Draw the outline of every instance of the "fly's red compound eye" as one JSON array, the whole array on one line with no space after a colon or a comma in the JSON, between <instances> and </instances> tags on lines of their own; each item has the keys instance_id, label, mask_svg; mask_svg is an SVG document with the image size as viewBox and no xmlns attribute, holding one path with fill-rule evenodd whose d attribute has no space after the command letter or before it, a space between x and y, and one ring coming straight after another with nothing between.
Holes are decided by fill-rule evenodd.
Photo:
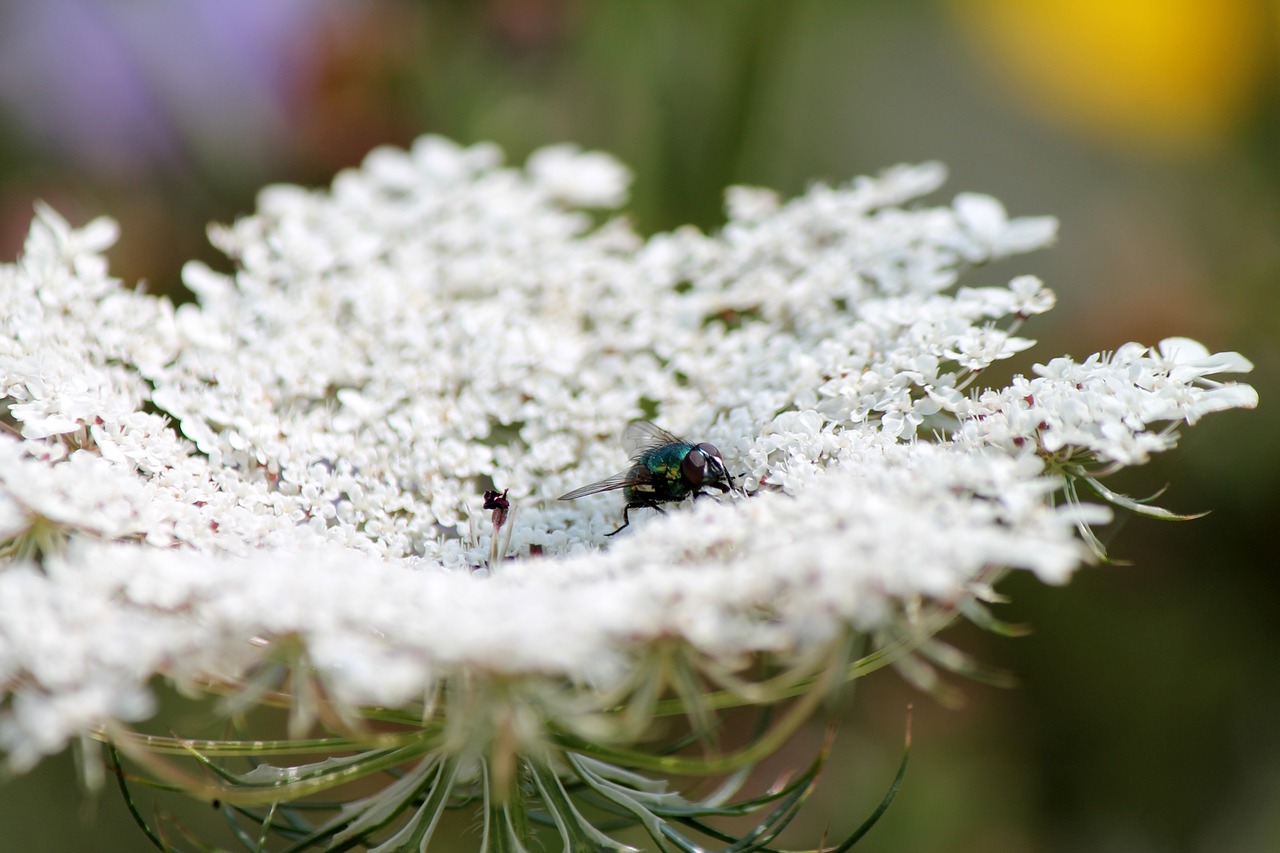
<instances>
[{"instance_id":1,"label":"fly's red compound eye","mask_svg":"<svg viewBox=\"0 0 1280 853\"><path fill-rule=\"evenodd\" d=\"M705 475L707 458L702 450L695 448L686 455L681 464L682 473L685 479L694 486L701 484Z\"/></svg>"}]
</instances>

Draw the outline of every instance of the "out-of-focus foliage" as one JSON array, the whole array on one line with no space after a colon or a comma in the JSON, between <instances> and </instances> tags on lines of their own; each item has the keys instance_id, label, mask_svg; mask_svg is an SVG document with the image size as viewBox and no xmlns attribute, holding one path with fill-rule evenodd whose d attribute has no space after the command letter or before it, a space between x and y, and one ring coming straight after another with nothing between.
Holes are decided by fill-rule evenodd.
<instances>
[{"instance_id":1,"label":"out-of-focus foliage","mask_svg":"<svg viewBox=\"0 0 1280 853\"><path fill-rule=\"evenodd\" d=\"M1103 142L1125 147L1135 157L1149 157L1154 153L1192 153L1195 149L1229 144L1257 107L1275 40L1264 4L1250 0L1118 0L1106 3L1066 0L1024 3L1013 0L951 0L955 17L1025 109L1055 126L1091 134Z\"/></svg>"}]
</instances>

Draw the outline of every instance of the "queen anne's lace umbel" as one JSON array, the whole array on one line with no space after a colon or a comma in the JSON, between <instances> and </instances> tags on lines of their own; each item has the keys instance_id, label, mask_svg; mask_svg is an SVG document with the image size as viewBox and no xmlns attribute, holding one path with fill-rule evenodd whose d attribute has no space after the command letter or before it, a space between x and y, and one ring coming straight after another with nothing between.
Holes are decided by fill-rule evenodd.
<instances>
[{"instance_id":1,"label":"queen anne's lace umbel","mask_svg":"<svg viewBox=\"0 0 1280 853\"><path fill-rule=\"evenodd\" d=\"M536 153L525 170L503 167L498 149L423 138L409 151L379 150L323 192L282 186L263 191L256 214L210 232L236 269L227 275L192 262L183 275L198 301L177 307L110 279L102 255L116 234L104 219L77 230L42 207L18 262L0 273L0 543L0 747L20 769L108 720L140 721L152 712L148 683L158 674L185 686L244 677L277 639L298 642L332 699L346 706L414 706L458 673L571 685L585 696L619 685L652 647L677 640L731 672L762 651L779 660L802 656L851 630L871 634L908 620L920 602L954 603L982 595L994 568L1025 568L1056 584L1090 556L1076 527L1106 519L1106 510L1061 500L1064 477L1143 461L1175 444L1177 427L1215 411L1256 405L1253 388L1210 378L1252 368L1236 353L1214 355L1185 338L1045 365L1001 388L974 390L984 368L1033 346L1016 332L1024 319L1051 309L1054 295L1032 276L1000 284L976 266L1050 244L1057 228L1052 218L1010 218L993 198L967 194L936 208L915 201L943 183L940 165L907 166L786 201L763 189L730 190L728 224L715 236L689 228L642 239L621 219L601 220L586 208L621 205L630 177L614 159L565 146ZM634 510L632 528L610 541L623 509L620 492L562 503L554 496L627 467L616 437L629 420L648 416L681 435L716 444L743 492L655 513ZM495 564L481 494L496 485L515 509L500 535L508 558Z\"/></svg>"}]
</instances>

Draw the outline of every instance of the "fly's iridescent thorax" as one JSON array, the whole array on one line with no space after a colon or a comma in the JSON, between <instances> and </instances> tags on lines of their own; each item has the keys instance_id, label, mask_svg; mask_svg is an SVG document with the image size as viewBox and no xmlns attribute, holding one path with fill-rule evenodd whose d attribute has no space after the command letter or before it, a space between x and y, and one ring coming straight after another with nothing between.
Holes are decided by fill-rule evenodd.
<instances>
[{"instance_id":1,"label":"fly's iridescent thorax","mask_svg":"<svg viewBox=\"0 0 1280 853\"><path fill-rule=\"evenodd\" d=\"M665 502L682 500L697 486L685 476L683 463L694 450L694 446L683 443L671 443L644 452L632 468L637 475L649 475L638 477L638 481L628 488L625 493L628 501L644 501Z\"/></svg>"}]
</instances>

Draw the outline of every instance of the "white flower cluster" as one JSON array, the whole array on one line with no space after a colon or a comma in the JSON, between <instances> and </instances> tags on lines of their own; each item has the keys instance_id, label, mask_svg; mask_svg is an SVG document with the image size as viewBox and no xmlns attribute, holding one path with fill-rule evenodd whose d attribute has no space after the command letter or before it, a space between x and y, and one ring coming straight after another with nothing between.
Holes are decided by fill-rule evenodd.
<instances>
[{"instance_id":1,"label":"white flower cluster","mask_svg":"<svg viewBox=\"0 0 1280 853\"><path fill-rule=\"evenodd\" d=\"M797 655L848 630L874 631L894 623L918 600L954 602L979 592L990 567L1025 568L1058 583L1088 556L1073 529L1102 517L1089 507L1055 508L1046 455L1068 447L1127 464L1172 444L1166 424L1257 401L1249 386L1209 382L1207 374L1250 369L1239 355L1211 356L1184 339L1040 369L1041 376L971 397L963 393L982 369L1029 347L1016 325L1053 307L1053 295L1030 276L1003 285L952 289L969 268L1053 241L1051 218L1009 219L995 199L963 194L947 207L907 206L942 183L941 166L902 167L837 188L818 186L789 203L757 188L730 191L728 225L714 236L689 228L643 240L620 218L599 223L580 208L621 204L629 176L612 158L564 146L535 154L526 170L504 167L498 149L425 138L408 151L379 150L323 192L276 186L262 192L257 213L211 234L236 267L229 275L192 263L184 277L199 302L176 308L108 279L101 255L115 231L102 221L78 231L41 209L20 262L0 270L0 421L16 435L0 441L0 577L0 748L25 767L95 723L147 715L147 680L158 674L180 682L243 675L262 655L262 639L298 637L331 694L347 704L412 704L457 671L494 671L600 687L617 682L654 641L676 638L732 666L758 650ZM627 421L647 415L697 441L715 442L742 490L658 517L639 509L623 536L604 539L620 522L621 493L559 503L555 495L626 468L616 437ZM503 532L513 559L491 567L482 492L506 489L514 511Z\"/></svg>"},{"instance_id":2,"label":"white flower cluster","mask_svg":"<svg viewBox=\"0 0 1280 853\"><path fill-rule=\"evenodd\" d=\"M1177 423L1194 424L1203 414L1235 408L1254 408L1258 397L1252 386L1208 380L1212 374L1249 372L1253 366L1237 353L1210 354L1199 342L1184 338L1169 338L1153 349L1131 342L1110 355L1094 354L1080 364L1063 357L1035 367L1036 378L1016 377L1007 389L985 391L978 399L955 406L965 418L955 437L961 443L993 444L1011 452L1030 444L1052 456L1060 454L1063 462L1082 453L1099 462L1135 465L1147 462L1151 454L1168 450L1177 444Z\"/></svg>"}]
</instances>

